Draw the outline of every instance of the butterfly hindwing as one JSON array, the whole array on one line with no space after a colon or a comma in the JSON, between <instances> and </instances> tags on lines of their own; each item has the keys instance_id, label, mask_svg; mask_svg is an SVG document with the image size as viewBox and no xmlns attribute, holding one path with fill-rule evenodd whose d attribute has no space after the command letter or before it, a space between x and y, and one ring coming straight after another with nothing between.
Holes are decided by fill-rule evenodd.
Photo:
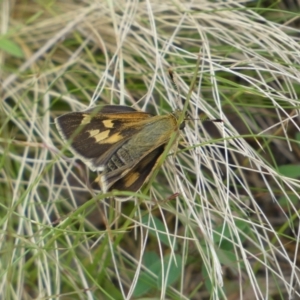
<instances>
[{"instance_id":1,"label":"butterfly hindwing","mask_svg":"<svg viewBox=\"0 0 300 300\"><path fill-rule=\"evenodd\" d=\"M136 191L140 189L143 184L151 174L157 162L164 151L166 145L162 145L157 148L153 150L146 155L138 162L130 168L126 167L115 170L111 172L105 173L99 176L98 180L102 190L104 191L111 190L117 190Z\"/></svg>"}]
</instances>

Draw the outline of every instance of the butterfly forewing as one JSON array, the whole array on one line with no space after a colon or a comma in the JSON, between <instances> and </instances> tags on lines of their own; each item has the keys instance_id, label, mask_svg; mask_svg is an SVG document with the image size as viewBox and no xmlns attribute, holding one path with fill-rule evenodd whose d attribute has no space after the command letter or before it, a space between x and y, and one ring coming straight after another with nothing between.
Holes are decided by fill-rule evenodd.
<instances>
[{"instance_id":1,"label":"butterfly forewing","mask_svg":"<svg viewBox=\"0 0 300 300\"><path fill-rule=\"evenodd\" d=\"M81 112L69 113L56 118L56 124L63 138L70 143L70 149L74 154L79 156L93 171L98 170L103 170L104 166L107 162L114 151L121 147L129 138L140 130L141 125L138 125L144 120L153 116L149 114L137 111L131 107L108 105L101 107L97 107Z\"/></svg>"}]
</instances>

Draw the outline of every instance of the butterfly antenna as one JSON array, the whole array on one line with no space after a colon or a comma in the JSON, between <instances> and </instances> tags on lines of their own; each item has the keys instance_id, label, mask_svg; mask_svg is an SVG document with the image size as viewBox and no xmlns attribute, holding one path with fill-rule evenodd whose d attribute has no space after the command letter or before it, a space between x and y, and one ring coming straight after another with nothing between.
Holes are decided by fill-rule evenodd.
<instances>
[{"instance_id":1,"label":"butterfly antenna","mask_svg":"<svg viewBox=\"0 0 300 300\"><path fill-rule=\"evenodd\" d=\"M170 77L173 85L174 85L177 91L177 101L178 105L177 105L179 108L180 98L180 94L178 84L176 82L173 70L170 68L169 67L168 72ZM219 122L223 122L223 120L221 119L210 119L206 116L203 116L199 118L199 120L204 121L214 122L218 123ZM192 119L187 113L185 120L195 120L197 119Z\"/></svg>"},{"instance_id":2,"label":"butterfly antenna","mask_svg":"<svg viewBox=\"0 0 300 300\"><path fill-rule=\"evenodd\" d=\"M221 123L225 122L221 119L209 119L208 116L204 115L202 116L200 116L199 120L203 122L210 122Z\"/></svg>"},{"instance_id":3,"label":"butterfly antenna","mask_svg":"<svg viewBox=\"0 0 300 300\"><path fill-rule=\"evenodd\" d=\"M177 92L177 107L179 107L180 99L180 94L178 84L176 82L173 70L170 67L168 71L168 72L172 82L173 86L176 88Z\"/></svg>"}]
</instances>

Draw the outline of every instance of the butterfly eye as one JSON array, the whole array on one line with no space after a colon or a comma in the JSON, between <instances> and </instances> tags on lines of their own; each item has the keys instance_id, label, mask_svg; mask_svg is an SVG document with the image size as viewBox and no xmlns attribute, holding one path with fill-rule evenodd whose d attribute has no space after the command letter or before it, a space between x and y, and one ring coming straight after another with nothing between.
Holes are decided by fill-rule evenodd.
<instances>
[{"instance_id":1,"label":"butterfly eye","mask_svg":"<svg viewBox=\"0 0 300 300\"><path fill-rule=\"evenodd\" d=\"M185 121L184 121L180 124L179 129L182 130L185 128Z\"/></svg>"}]
</instances>

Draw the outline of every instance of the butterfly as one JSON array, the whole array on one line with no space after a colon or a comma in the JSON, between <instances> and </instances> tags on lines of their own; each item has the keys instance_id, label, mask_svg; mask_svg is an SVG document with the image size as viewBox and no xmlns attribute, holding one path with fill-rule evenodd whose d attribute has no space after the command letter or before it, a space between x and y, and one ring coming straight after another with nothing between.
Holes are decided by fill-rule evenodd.
<instances>
[{"instance_id":1,"label":"butterfly","mask_svg":"<svg viewBox=\"0 0 300 300\"><path fill-rule=\"evenodd\" d=\"M182 117L182 111L178 110L165 115L158 115L154 116L146 112L140 111L128 106L118 105L103 105L84 111L67 113L56 118L55 122L58 130L64 142L68 144L72 153L79 158L93 171L98 171L100 175L97 178L102 191L106 192L114 190L135 192L139 190L148 179L156 168L159 160L170 140L173 133L183 129L185 125L184 119Z\"/></svg>"}]
</instances>

